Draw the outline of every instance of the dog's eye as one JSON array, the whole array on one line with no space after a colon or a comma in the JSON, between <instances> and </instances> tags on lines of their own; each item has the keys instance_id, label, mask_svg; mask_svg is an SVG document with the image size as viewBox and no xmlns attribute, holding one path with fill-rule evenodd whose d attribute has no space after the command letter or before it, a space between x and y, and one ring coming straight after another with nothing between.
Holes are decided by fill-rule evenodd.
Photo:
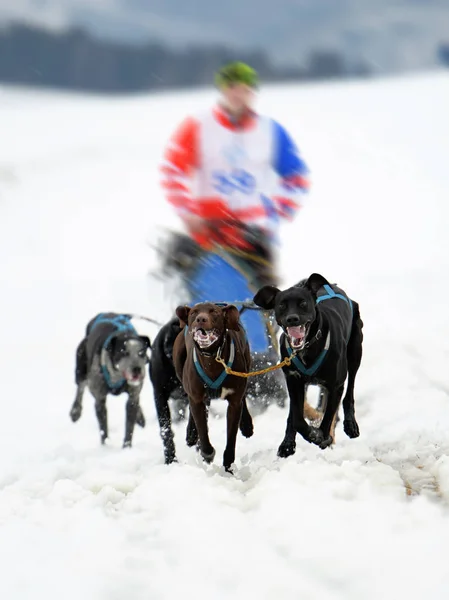
<instances>
[{"instance_id":1,"label":"dog's eye","mask_svg":"<svg viewBox=\"0 0 449 600\"><path fill-rule=\"evenodd\" d=\"M306 309L307 307L307 302L304 300L302 300L299 305L301 309Z\"/></svg>"},{"instance_id":2,"label":"dog's eye","mask_svg":"<svg viewBox=\"0 0 449 600\"><path fill-rule=\"evenodd\" d=\"M139 351L138 354L140 357L144 357L146 353L146 351L142 349L142 350Z\"/></svg>"},{"instance_id":3,"label":"dog's eye","mask_svg":"<svg viewBox=\"0 0 449 600\"><path fill-rule=\"evenodd\" d=\"M282 310L286 308L286 303L284 302L280 302L279 307Z\"/></svg>"},{"instance_id":4,"label":"dog's eye","mask_svg":"<svg viewBox=\"0 0 449 600\"><path fill-rule=\"evenodd\" d=\"M120 351L120 354L125 357L128 357L129 356L129 352L124 348L123 347Z\"/></svg>"}]
</instances>

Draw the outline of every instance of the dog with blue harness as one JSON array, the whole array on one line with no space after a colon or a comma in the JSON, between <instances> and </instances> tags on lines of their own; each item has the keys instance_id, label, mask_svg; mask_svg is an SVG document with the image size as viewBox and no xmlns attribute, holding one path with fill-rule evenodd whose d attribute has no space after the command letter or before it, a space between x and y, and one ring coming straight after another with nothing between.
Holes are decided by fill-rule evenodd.
<instances>
[{"instance_id":1,"label":"dog with blue harness","mask_svg":"<svg viewBox=\"0 0 449 600\"><path fill-rule=\"evenodd\" d=\"M131 321L132 315L108 312L99 314L88 323L85 336L78 346L76 353L75 381L77 386L76 396L70 411L70 416L73 422L79 421L82 411L83 394L87 386L95 400L95 409L100 431L101 442L103 445L108 437L108 427L106 401L109 394L116 396L123 393L127 393L125 436L122 447L131 447L135 424L145 427L145 420L140 404L140 397L148 361L147 350L152 347L149 338L138 334Z\"/></svg>"},{"instance_id":2,"label":"dog with blue harness","mask_svg":"<svg viewBox=\"0 0 449 600\"><path fill-rule=\"evenodd\" d=\"M290 406L285 436L278 450L278 456L285 457L294 454L296 447L296 432L300 433L304 439L324 449L333 443L335 424L346 380L347 386L343 401L344 419L343 425L345 433L351 438L359 437L359 429L355 416L354 388L356 375L362 359L363 326L358 303L348 297L346 293L335 285L331 285L322 275L314 273L294 286L282 291L273 286L263 286L254 297L255 304L267 310L274 310L276 321L283 331L280 342L282 359L290 358L291 362L283 367L290 399ZM325 390L326 406L323 418L319 427L310 426L304 418L305 389L309 384L318 385Z\"/></svg>"},{"instance_id":3,"label":"dog with blue harness","mask_svg":"<svg viewBox=\"0 0 449 600\"><path fill-rule=\"evenodd\" d=\"M223 457L223 465L226 471L233 473L231 467L235 459L236 438L239 428L243 436L248 437L253 436L253 425L246 401L247 379L227 373L217 359L222 359L228 368L241 373L249 373L251 365L250 349L246 333L239 319L239 311L235 305L204 302L192 306L179 306L176 311L182 329L175 340L173 348L173 362L176 374L189 400L189 422L187 428L187 445L192 446L199 441L199 450L205 462L212 462L215 452L209 438L207 418L208 414L207 406L210 399L219 398L227 400L227 442Z\"/></svg>"},{"instance_id":4,"label":"dog with blue harness","mask_svg":"<svg viewBox=\"0 0 449 600\"><path fill-rule=\"evenodd\" d=\"M168 465L176 460L176 454L172 421L177 422L184 419L188 412L189 400L180 380L177 376L173 358L174 343L180 332L184 332L185 342L187 337L194 332L177 317L175 317L165 324L159 331L153 341L149 369L150 378L153 387L155 406L160 429L160 434L163 442L165 461ZM193 361L198 375L207 389L208 395L207 403L209 404L209 399L219 394L221 385L225 381L226 371L219 369L219 374L216 379L211 379L201 365L201 352L208 354L214 350L214 346L208 349L194 348ZM197 442L198 436L194 420L191 416L188 423L187 432L187 442L190 447ZM242 302L233 305L241 315L244 310L252 309L252 305ZM232 341L228 365L231 369L235 359L235 345ZM212 304L219 309L225 309L229 304L225 302L213 302ZM215 340L210 333L205 339L206 344ZM246 336L246 331L242 324L242 331ZM220 349L215 342L217 354ZM206 335L200 331L195 335ZM171 409L169 403L170 398L173 403Z\"/></svg>"}]
</instances>

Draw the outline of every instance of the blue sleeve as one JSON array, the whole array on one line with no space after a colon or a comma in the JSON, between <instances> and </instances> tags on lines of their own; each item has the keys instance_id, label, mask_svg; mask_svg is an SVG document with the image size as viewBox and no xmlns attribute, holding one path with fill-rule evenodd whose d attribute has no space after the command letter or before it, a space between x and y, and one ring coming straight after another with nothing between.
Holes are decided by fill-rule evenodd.
<instances>
[{"instance_id":1,"label":"blue sleeve","mask_svg":"<svg viewBox=\"0 0 449 600\"><path fill-rule=\"evenodd\" d=\"M275 121L273 121L274 135L273 161L272 165L276 173L283 178L287 178L298 175L305 176L309 173L307 166L301 157L298 149L292 138L285 129L285 128Z\"/></svg>"}]
</instances>

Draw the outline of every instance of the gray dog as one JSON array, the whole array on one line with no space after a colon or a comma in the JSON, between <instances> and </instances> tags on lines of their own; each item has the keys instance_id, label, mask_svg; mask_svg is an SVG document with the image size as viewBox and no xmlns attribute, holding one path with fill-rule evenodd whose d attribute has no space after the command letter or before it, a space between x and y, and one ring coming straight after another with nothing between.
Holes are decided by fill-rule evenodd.
<instances>
[{"instance_id":1,"label":"gray dog","mask_svg":"<svg viewBox=\"0 0 449 600\"><path fill-rule=\"evenodd\" d=\"M141 391L146 371L145 366L148 361L147 350L152 347L148 336L139 336L131 323L131 315L121 315L114 313L103 313L98 315L88 323L85 337L77 347L75 378L77 389L76 397L70 412L71 421L75 422L81 417L83 393L87 385L95 400L95 409L99 425L102 445L108 437L108 430L106 400L108 394L116 395L127 393L125 437L123 447L131 447L134 428L136 423L142 427L145 427L145 419L139 403Z\"/></svg>"}]
</instances>

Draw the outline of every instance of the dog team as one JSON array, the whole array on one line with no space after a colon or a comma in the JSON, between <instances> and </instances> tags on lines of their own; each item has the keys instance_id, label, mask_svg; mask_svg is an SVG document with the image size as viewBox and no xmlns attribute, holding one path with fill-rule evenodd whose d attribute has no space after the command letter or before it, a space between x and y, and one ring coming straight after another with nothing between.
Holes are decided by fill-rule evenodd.
<instances>
[{"instance_id":1,"label":"dog team","mask_svg":"<svg viewBox=\"0 0 449 600\"><path fill-rule=\"evenodd\" d=\"M253 435L253 421L246 402L247 377L251 375L251 349L236 306L209 301L190 306L179 306L174 317L160 329L152 344L148 337L139 335L131 322L131 316L112 313L99 314L88 323L85 334L76 351L75 377L77 392L70 413L71 419L75 422L81 417L83 394L87 386L95 401L95 408L102 444L108 438L107 395L127 394L124 447L131 446L135 424L145 427L145 420L139 401L148 363L166 464L177 460L168 399L187 398L189 410L186 438L187 446L196 445L204 461L209 463L214 460L215 450L209 438L208 425L208 407L211 399L227 400L227 437L223 460L224 469L232 473L238 430L247 438ZM295 453L297 432L306 440L324 449L333 443L335 425L346 381L346 391L342 402L344 415L343 426L345 434L351 438L359 437L359 428L355 417L354 386L362 355L363 327L358 304L336 285L329 283L321 274L313 273L310 277L283 291L272 285L265 285L258 290L253 299L254 305L272 313L281 331L280 344L281 363L289 398L289 410L284 438L278 449L278 456L287 457ZM306 391L309 384L319 385L324 392L323 415L318 427L312 419L317 414L306 402Z\"/></svg>"}]
</instances>

